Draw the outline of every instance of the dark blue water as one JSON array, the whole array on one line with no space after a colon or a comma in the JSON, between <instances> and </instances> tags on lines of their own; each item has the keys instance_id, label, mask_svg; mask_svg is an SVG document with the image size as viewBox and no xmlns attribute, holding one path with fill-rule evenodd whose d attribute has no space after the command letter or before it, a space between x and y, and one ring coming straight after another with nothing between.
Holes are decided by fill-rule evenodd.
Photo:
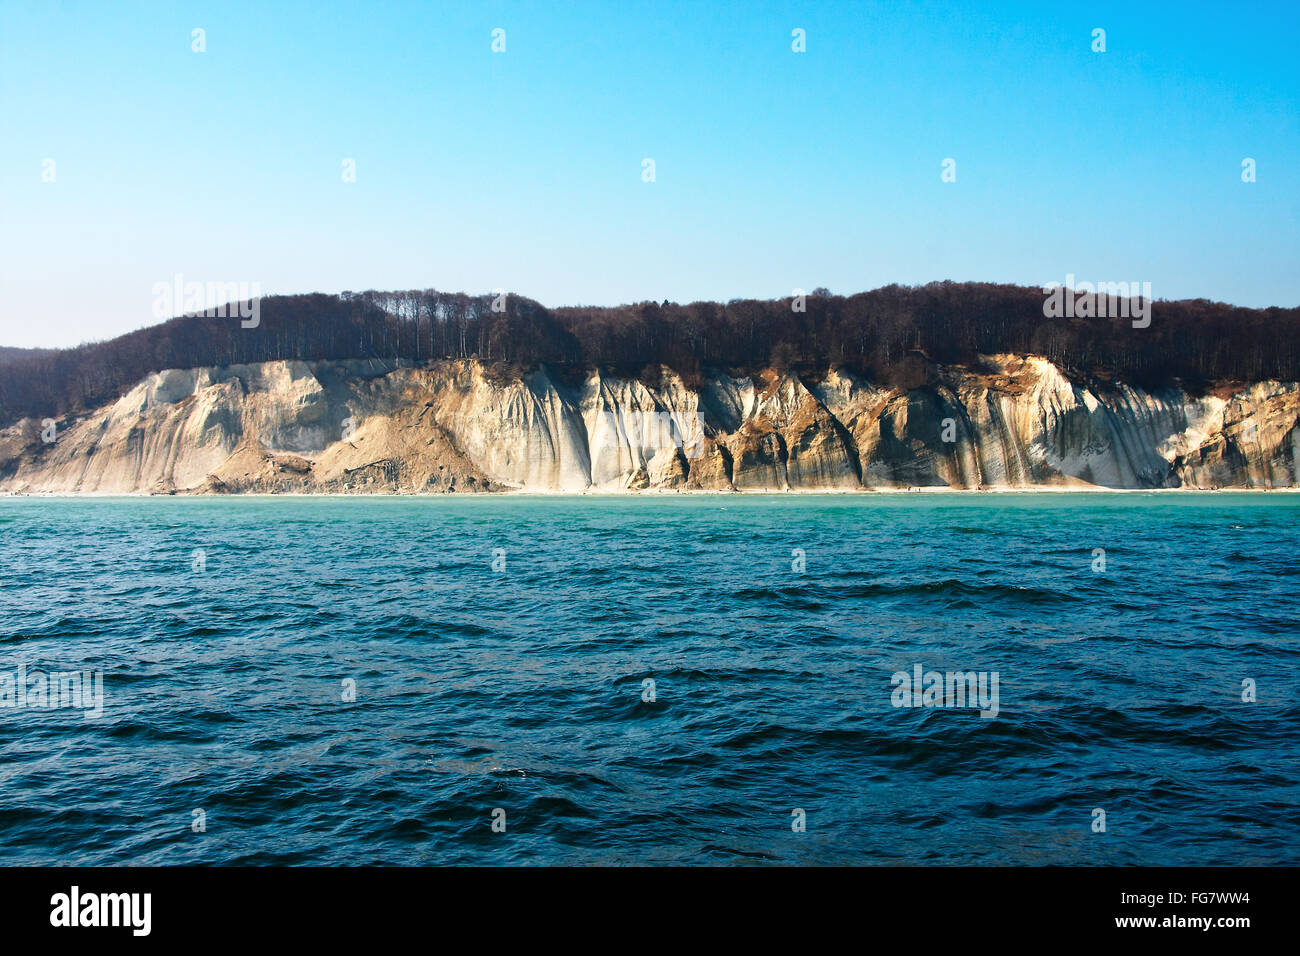
<instances>
[{"instance_id":1,"label":"dark blue water","mask_svg":"<svg viewBox=\"0 0 1300 956\"><path fill-rule=\"evenodd\" d=\"M102 670L106 700L98 720L70 708L0 708L0 863L487 864L590 863L1272 864L1300 862L1300 497L1281 495L1038 495L762 497L0 500L0 671ZM891 673L923 669L998 672L999 714L987 720L971 708L893 707ZM1255 681L1257 702L1242 702L1244 679ZM1106 832L1093 832L1094 808L1106 811ZM1094 571L1093 548L1105 548L1106 571ZM495 809L505 811L505 833L491 829ZM804 810L806 832L793 831L794 809Z\"/></svg>"}]
</instances>

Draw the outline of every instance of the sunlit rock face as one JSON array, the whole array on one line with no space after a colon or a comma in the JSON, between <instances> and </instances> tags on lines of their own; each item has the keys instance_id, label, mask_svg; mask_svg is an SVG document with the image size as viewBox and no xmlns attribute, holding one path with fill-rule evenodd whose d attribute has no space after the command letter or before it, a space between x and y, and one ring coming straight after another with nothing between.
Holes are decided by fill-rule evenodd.
<instances>
[{"instance_id":1,"label":"sunlit rock face","mask_svg":"<svg viewBox=\"0 0 1300 956\"><path fill-rule=\"evenodd\" d=\"M0 431L0 491L14 493L280 492L381 493L712 491L846 491L877 488L1295 488L1300 450L1300 390L1295 383L1261 382L1196 398L1176 389L1148 392L1120 383L1092 387L1070 381L1055 366L1035 356L986 356L977 368L941 368L938 384L904 393L837 369L814 381L771 369L743 378L714 373L694 392L667 368L653 384L592 370L585 378L558 378L545 368L507 379L474 361L444 362L418 368L373 362L271 362L245 366L165 371L149 376L112 404L50 425L29 419Z\"/></svg>"}]
</instances>

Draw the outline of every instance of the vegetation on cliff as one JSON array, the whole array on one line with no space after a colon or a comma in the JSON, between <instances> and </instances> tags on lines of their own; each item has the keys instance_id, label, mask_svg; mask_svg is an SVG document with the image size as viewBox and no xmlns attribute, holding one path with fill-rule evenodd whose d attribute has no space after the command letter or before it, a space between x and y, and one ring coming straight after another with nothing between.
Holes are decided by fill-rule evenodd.
<instances>
[{"instance_id":1,"label":"vegetation on cliff","mask_svg":"<svg viewBox=\"0 0 1300 956\"><path fill-rule=\"evenodd\" d=\"M930 384L935 364L971 364L979 353L1040 354L1078 379L1119 379L1149 388L1176 382L1196 393L1219 381L1300 380L1300 308L1247 309L1203 300L1155 302L1149 327L1136 329L1128 318L1045 318L1042 289L1007 285L941 282L918 287L890 286L846 297L818 291L801 300L662 303L550 309L522 296L472 296L431 290L278 296L261 300L259 325L245 329L238 318L180 317L106 341L62 350L10 351L0 363L0 422L79 411L114 400L147 374L169 368L234 365L285 359L367 359L414 362L477 357L506 376L544 362L563 375L596 366L653 379L660 365L671 367L694 387L710 366L748 373L764 367L793 368L813 378L835 365L867 376L879 383L907 389Z\"/></svg>"}]
</instances>

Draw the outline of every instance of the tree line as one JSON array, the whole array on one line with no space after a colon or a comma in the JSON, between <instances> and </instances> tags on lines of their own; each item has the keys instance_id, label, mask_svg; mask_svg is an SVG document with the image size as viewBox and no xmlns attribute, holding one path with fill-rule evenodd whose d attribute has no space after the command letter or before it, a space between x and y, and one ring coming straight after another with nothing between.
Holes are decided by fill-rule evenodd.
<instances>
[{"instance_id":1,"label":"tree line","mask_svg":"<svg viewBox=\"0 0 1300 956\"><path fill-rule=\"evenodd\" d=\"M982 353L1036 354L1047 358L1078 379L1125 381L1148 389L1175 383L1198 393L1217 383L1267 379L1300 380L1300 308L1249 309L1203 300L1155 301L1148 328L1134 328L1129 318L1046 318L1042 289L999 284L941 282L915 287L893 285L845 297L818 290L802 298L689 303L649 302L611 307L548 307L516 294L475 296L431 290L278 296L261 299L259 325L244 329L239 318L180 317L109 340L61 350L8 351L0 365L0 421L67 414L112 401L148 374L164 369L243 364L275 360L371 359L419 364L436 360L478 358L497 375L513 375L545 363L571 379L596 366L651 381L665 364L697 388L711 368L746 374L768 366L818 376L831 367L844 367L886 385L914 389L933 381L936 364L971 364Z\"/></svg>"}]
</instances>

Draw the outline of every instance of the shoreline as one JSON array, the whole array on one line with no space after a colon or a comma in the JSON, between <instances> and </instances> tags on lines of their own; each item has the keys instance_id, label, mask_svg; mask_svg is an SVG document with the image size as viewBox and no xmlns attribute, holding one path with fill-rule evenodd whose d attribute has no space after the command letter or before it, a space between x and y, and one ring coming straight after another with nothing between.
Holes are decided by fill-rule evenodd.
<instances>
[{"instance_id":1,"label":"shoreline","mask_svg":"<svg viewBox=\"0 0 1300 956\"><path fill-rule=\"evenodd\" d=\"M116 498L210 500L215 499L449 499L583 498L698 497L724 497L729 498L919 496L951 495L961 496L1105 494L1128 495L1174 495L1205 496L1225 494L1287 495L1300 493L1300 486L1269 488L1252 487L1196 488L1114 488L1099 486L1068 487L1040 486L982 488L973 489L928 486L907 488L867 487L856 489L767 489L746 491L690 489L548 491L520 490L460 493L390 492L356 493L321 492L258 492L217 494L133 492L65 491L0 492L0 499L81 499Z\"/></svg>"}]
</instances>

